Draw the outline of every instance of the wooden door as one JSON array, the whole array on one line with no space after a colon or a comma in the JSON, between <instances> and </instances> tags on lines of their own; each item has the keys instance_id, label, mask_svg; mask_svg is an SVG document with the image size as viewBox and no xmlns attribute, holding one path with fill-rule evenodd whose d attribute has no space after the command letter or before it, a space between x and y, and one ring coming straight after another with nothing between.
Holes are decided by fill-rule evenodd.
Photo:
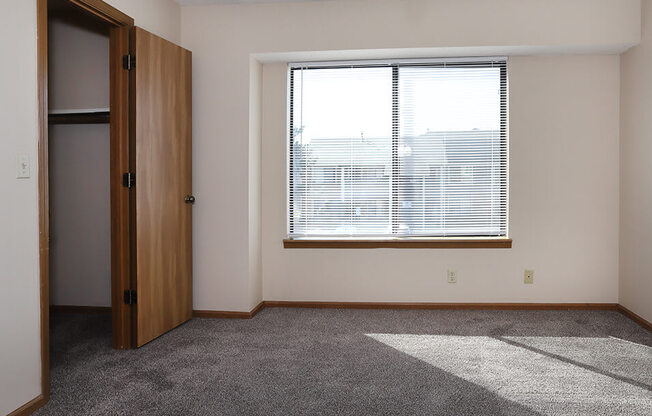
<instances>
[{"instance_id":1,"label":"wooden door","mask_svg":"<svg viewBox=\"0 0 652 416\"><path fill-rule=\"evenodd\" d=\"M190 319L192 312L192 298L191 201L185 201L192 194L191 167L191 52L139 28L133 28L131 43L136 65L132 69L135 110L133 130L135 140L135 287L136 291L135 346L141 346Z\"/></svg>"}]
</instances>

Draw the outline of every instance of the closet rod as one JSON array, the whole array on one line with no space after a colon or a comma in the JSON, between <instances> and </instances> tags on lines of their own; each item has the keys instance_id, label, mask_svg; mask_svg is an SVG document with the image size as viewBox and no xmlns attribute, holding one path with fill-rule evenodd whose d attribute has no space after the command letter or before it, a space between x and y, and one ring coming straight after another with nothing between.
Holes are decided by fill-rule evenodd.
<instances>
[{"instance_id":1,"label":"closet rod","mask_svg":"<svg viewBox=\"0 0 652 416\"><path fill-rule=\"evenodd\" d=\"M99 112L90 112L68 113L53 113L49 114L48 121L51 124L106 124L110 123L110 111L101 111Z\"/></svg>"}]
</instances>

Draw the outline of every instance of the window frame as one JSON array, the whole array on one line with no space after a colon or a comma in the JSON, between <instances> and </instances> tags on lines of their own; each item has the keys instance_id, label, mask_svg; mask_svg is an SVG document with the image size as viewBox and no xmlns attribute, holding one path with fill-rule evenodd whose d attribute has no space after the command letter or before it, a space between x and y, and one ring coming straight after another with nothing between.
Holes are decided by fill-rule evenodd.
<instances>
[{"instance_id":1,"label":"window frame","mask_svg":"<svg viewBox=\"0 0 652 416\"><path fill-rule=\"evenodd\" d=\"M507 57L488 57L474 58L453 58L406 60L397 60L288 63L288 97L286 101L288 114L288 131L286 137L287 164L286 197L286 237L283 241L284 248L512 248L512 240L509 236L509 157L508 118L509 106ZM325 237L290 237L294 228L293 215L293 188L290 181L293 173L294 119L294 71L306 69L319 69L392 67L392 165L390 175L390 183L398 183L399 175L398 162L399 154L398 149L400 138L399 66L462 67L477 66L482 64L498 67L500 71L500 140L504 148L504 156L500 163L506 174L500 181L501 191L505 191L505 235L495 236L477 236L461 237L449 236L427 237L422 236L366 237L345 237L341 236ZM392 234L398 230L398 209L391 209ZM398 192L392 192L391 207L398 207L399 201Z\"/></svg>"}]
</instances>

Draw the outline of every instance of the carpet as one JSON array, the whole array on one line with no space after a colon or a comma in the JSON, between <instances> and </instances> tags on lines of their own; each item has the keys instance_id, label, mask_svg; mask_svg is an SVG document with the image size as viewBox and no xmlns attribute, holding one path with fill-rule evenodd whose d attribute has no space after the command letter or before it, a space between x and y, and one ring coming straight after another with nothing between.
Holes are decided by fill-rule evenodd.
<instances>
[{"instance_id":1,"label":"carpet","mask_svg":"<svg viewBox=\"0 0 652 416\"><path fill-rule=\"evenodd\" d=\"M194 319L137 350L121 351L111 349L109 315L55 314L52 319L51 348L51 400L36 415L461 415L629 415L652 416L652 334L615 311L452 311L347 310L266 308L250 320Z\"/></svg>"}]
</instances>

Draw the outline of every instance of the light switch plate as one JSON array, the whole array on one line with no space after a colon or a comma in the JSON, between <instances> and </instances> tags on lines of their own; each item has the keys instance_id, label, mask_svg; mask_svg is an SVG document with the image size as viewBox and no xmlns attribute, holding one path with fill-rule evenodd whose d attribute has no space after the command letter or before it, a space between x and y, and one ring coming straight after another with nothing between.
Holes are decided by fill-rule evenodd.
<instances>
[{"instance_id":1,"label":"light switch plate","mask_svg":"<svg viewBox=\"0 0 652 416\"><path fill-rule=\"evenodd\" d=\"M16 178L30 178L30 162L28 153L17 153L17 165Z\"/></svg>"},{"instance_id":2,"label":"light switch plate","mask_svg":"<svg viewBox=\"0 0 652 416\"><path fill-rule=\"evenodd\" d=\"M534 283L533 278L534 280L534 270L532 270L526 269L524 272L524 283L527 284L532 284Z\"/></svg>"}]
</instances>

